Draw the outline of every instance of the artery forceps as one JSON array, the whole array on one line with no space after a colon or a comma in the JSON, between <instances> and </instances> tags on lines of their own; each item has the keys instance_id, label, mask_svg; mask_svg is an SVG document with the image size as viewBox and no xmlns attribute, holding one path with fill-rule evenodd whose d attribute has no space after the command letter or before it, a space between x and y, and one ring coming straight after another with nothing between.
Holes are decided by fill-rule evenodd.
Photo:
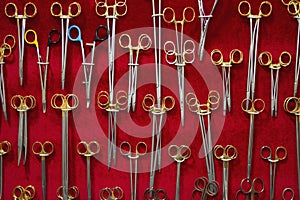
<instances>
[{"instance_id":1,"label":"artery forceps","mask_svg":"<svg viewBox=\"0 0 300 200\"><path fill-rule=\"evenodd\" d=\"M92 74L93 66L95 65L94 61L94 57L96 44L97 41L103 41L108 38L107 37L109 33L108 32L108 28L105 26L101 25L96 28L95 37L93 42L91 43L86 43L86 46L91 46L92 48L91 53L91 57L90 62L87 62L86 60L86 56L85 54L83 41L81 35L81 31L79 27L75 25L73 25L69 27L68 32L68 37L71 41L75 42L79 42L81 46L82 62L83 69L84 73L84 79L83 84L85 85L86 89L86 94L87 108L89 108L90 104L90 93ZM106 33L107 34L103 37L99 37L98 35L98 31L101 29L105 29ZM72 37L70 33L72 29L76 29L77 31L77 37Z\"/></svg>"},{"instance_id":2,"label":"artery forceps","mask_svg":"<svg viewBox=\"0 0 300 200\"><path fill-rule=\"evenodd\" d=\"M194 183L194 189L192 193L192 200L196 199L200 199L199 198L195 198L197 193L199 194L199 193L201 194L200 197L201 200L205 200L209 197L207 196L213 197L217 195L219 191L219 186L218 182L214 181L215 180L210 181L205 177L200 177L196 179Z\"/></svg>"},{"instance_id":3,"label":"artery forceps","mask_svg":"<svg viewBox=\"0 0 300 200\"><path fill-rule=\"evenodd\" d=\"M139 158L147 153L147 147L146 143L142 142L137 143L136 146L134 156L131 151L131 145L129 144L130 143L125 141L120 144L120 152L123 156L127 156L129 158L130 166L130 177L131 195L131 200L136 200L137 183L138 165L138 160ZM135 162L134 167L134 173L133 171L132 160L136 161ZM134 181L133 178L133 172L134 174Z\"/></svg>"},{"instance_id":4,"label":"artery forceps","mask_svg":"<svg viewBox=\"0 0 300 200\"><path fill-rule=\"evenodd\" d=\"M53 17L60 17L61 21L61 31L62 35L61 39L62 43L62 74L61 72L62 80L62 89L64 89L65 83L66 59L67 57L68 33L69 23L69 21L71 18L79 16L81 12L81 7L79 3L78 2L74 2L69 5L68 8L68 14L66 15L63 14L63 9L61 3L57 2L54 2L51 6L50 10ZM71 8L76 8L75 12L71 10L73 9Z\"/></svg>"},{"instance_id":5,"label":"artery forceps","mask_svg":"<svg viewBox=\"0 0 300 200\"><path fill-rule=\"evenodd\" d=\"M236 158L238 154L237 150L234 146L230 145L228 145L225 147L224 147L220 145L216 145L214 148L214 154L217 159L223 161L223 178L222 189L223 193L222 194L223 200L228 200L228 190L229 168L229 161L230 161Z\"/></svg>"},{"instance_id":6,"label":"artery forceps","mask_svg":"<svg viewBox=\"0 0 300 200\"><path fill-rule=\"evenodd\" d=\"M69 188L67 188L67 199L65 200L72 200L76 199L79 195L79 188L78 190L77 186L73 186ZM56 194L59 199L64 199L63 194L64 191L63 186L61 186L57 189Z\"/></svg>"},{"instance_id":7,"label":"artery forceps","mask_svg":"<svg viewBox=\"0 0 300 200\"><path fill-rule=\"evenodd\" d=\"M6 35L6 36L3 43L0 47L0 95L3 112L5 120L7 120L7 113L5 89L4 75L3 70L5 62L4 59L5 58L11 55L13 49L15 45L15 39L13 35ZM8 41L12 40L11 41L11 42Z\"/></svg>"},{"instance_id":8,"label":"artery forceps","mask_svg":"<svg viewBox=\"0 0 300 200\"><path fill-rule=\"evenodd\" d=\"M13 196L14 200L30 200L34 198L35 194L36 191L34 186L32 185L28 185L28 186L24 188L25 187L18 185L20 186L16 186L13 190Z\"/></svg>"},{"instance_id":9,"label":"artery forceps","mask_svg":"<svg viewBox=\"0 0 300 200\"><path fill-rule=\"evenodd\" d=\"M3 156L9 152L10 152L11 148L11 146L10 142L6 141L2 141L1 143L0 141L0 199L2 199L3 187Z\"/></svg>"},{"instance_id":10,"label":"artery forceps","mask_svg":"<svg viewBox=\"0 0 300 200\"><path fill-rule=\"evenodd\" d=\"M260 151L260 155L263 160L267 160L270 164L270 200L274 200L275 183L276 175L276 166L278 162L285 159L287 155L287 151L285 147L281 146L277 147L275 151L275 156L273 160L272 155L272 151L270 147L268 146L263 146ZM280 153L281 152L283 153Z\"/></svg>"},{"instance_id":11,"label":"artery forceps","mask_svg":"<svg viewBox=\"0 0 300 200\"><path fill-rule=\"evenodd\" d=\"M166 194L165 190L161 189L158 189L154 190L156 189L150 190L149 188L145 190L144 193L144 200L167 200L167 192Z\"/></svg>"},{"instance_id":12,"label":"artery forceps","mask_svg":"<svg viewBox=\"0 0 300 200\"><path fill-rule=\"evenodd\" d=\"M280 56L279 58L279 62L275 64L272 63L272 55L271 53L266 51L266 52L261 53L258 58L258 61L261 66L266 66L270 68L271 70L271 116L277 116L277 112L278 94L279 74L279 69L280 71L281 67L286 67L290 64L291 60L291 55L289 52L283 51ZM265 62L264 57L268 58L267 59ZM286 61L283 60L286 58ZM275 76L274 74L275 72Z\"/></svg>"},{"instance_id":13,"label":"artery forceps","mask_svg":"<svg viewBox=\"0 0 300 200\"><path fill-rule=\"evenodd\" d=\"M24 36L26 28L26 22L27 18L31 18L35 16L37 13L37 9L34 3L30 2L29 2L25 4L24 9L24 14L22 15L18 14L18 9L16 5L17 4L11 3L6 4L5 8L5 12L6 16L10 18L14 18L17 20L18 36L19 59L19 69L20 83L21 87L23 83L23 69L24 49ZM32 13L28 13L31 11L27 11L32 7ZM21 19L21 23L20 25L20 21Z\"/></svg>"},{"instance_id":14,"label":"artery forceps","mask_svg":"<svg viewBox=\"0 0 300 200\"><path fill-rule=\"evenodd\" d=\"M141 34L138 39L138 45L136 46L132 46L131 39L131 37L127 34L122 34L119 39L119 43L122 48L130 49L129 50L129 64L128 62L129 69L129 73L128 94L128 113L132 107L132 109L133 113L135 111L136 99L137 76L138 69L137 67L139 66L138 62L139 54L140 50L148 50L151 46L152 42L150 37L146 34ZM135 51L135 55L134 57L134 53Z\"/></svg>"},{"instance_id":15,"label":"artery forceps","mask_svg":"<svg viewBox=\"0 0 300 200\"><path fill-rule=\"evenodd\" d=\"M211 18L213 17L213 13L218 2L218 0L215 0L212 8L209 15L206 15L204 9L203 0L198 0L198 4L200 16L199 16L201 24L201 32L199 48L198 53L200 57L200 61L204 60L203 59L204 53L204 48L206 37L207 32L209 23Z\"/></svg>"},{"instance_id":16,"label":"artery forceps","mask_svg":"<svg viewBox=\"0 0 300 200\"><path fill-rule=\"evenodd\" d=\"M247 176L248 180L250 178L252 161L252 152L253 146L254 128L254 116L259 114L264 110L265 106L265 104L263 100L261 99L257 99L253 100L249 99L244 99L241 104L241 106L242 110L250 115L250 122L249 135L248 154L247 172ZM250 105L250 107L248 108L246 107Z\"/></svg>"},{"instance_id":17,"label":"artery forceps","mask_svg":"<svg viewBox=\"0 0 300 200\"><path fill-rule=\"evenodd\" d=\"M78 106L79 102L78 97L74 94L69 94L65 95L61 94L54 94L51 99L51 105L54 109L58 109L62 111L62 194L63 200L67 200L68 198L68 112L75 109Z\"/></svg>"},{"instance_id":18,"label":"artery forceps","mask_svg":"<svg viewBox=\"0 0 300 200\"><path fill-rule=\"evenodd\" d=\"M42 144L41 142L37 141L32 146L32 150L34 154L39 156L41 157L42 171L42 184L43 200L46 200L46 163L45 158L52 154L54 149L54 147L52 143L48 141L47 141Z\"/></svg>"},{"instance_id":19,"label":"artery forceps","mask_svg":"<svg viewBox=\"0 0 300 200\"><path fill-rule=\"evenodd\" d=\"M123 191L121 187L117 187L111 188L105 187L107 188L102 188L99 193L99 196L100 200L121 200L123 197Z\"/></svg>"},{"instance_id":20,"label":"artery forceps","mask_svg":"<svg viewBox=\"0 0 300 200\"><path fill-rule=\"evenodd\" d=\"M179 146L175 145L170 145L168 149L168 153L170 157L174 159L177 163L177 170L176 187L176 193L175 200L180 200L180 171L181 163L188 159L191 155L191 150L188 146L184 145Z\"/></svg>"},{"instance_id":21,"label":"artery forceps","mask_svg":"<svg viewBox=\"0 0 300 200\"><path fill-rule=\"evenodd\" d=\"M222 73L223 85L222 83L223 91L223 113L226 117L226 113L227 107L229 112L231 111L231 103L230 78L230 70L233 64L240 64L243 60L243 54L240 50L236 49L234 49L230 52L229 57L229 61L224 63L223 59L223 55L219 49L214 49L211 53L211 60L213 64L217 66L220 65L222 68Z\"/></svg>"},{"instance_id":22,"label":"artery forceps","mask_svg":"<svg viewBox=\"0 0 300 200\"><path fill-rule=\"evenodd\" d=\"M36 46L37 56L38 60L37 61L39 68L39 73L41 86L42 94L42 99L43 113L47 112L46 111L46 90L47 80L47 76L49 61L50 45L58 43L60 40L60 34L58 30L54 29L51 30L48 35L48 41L46 55L46 61L44 62L42 61L42 57L40 53L38 40L37 35L37 34L34 30L30 29L25 32L24 38L26 42L26 43L31 44ZM31 42L28 38L27 34L33 34L33 39ZM58 39L54 40L52 40L53 35L57 35L59 36Z\"/></svg>"},{"instance_id":23,"label":"artery forceps","mask_svg":"<svg viewBox=\"0 0 300 200\"><path fill-rule=\"evenodd\" d=\"M294 190L291 188L285 188L282 192L282 200L290 200L294 200ZM285 196L289 196L289 199L287 199L287 197Z\"/></svg>"},{"instance_id":24,"label":"artery forceps","mask_svg":"<svg viewBox=\"0 0 300 200\"><path fill-rule=\"evenodd\" d=\"M195 10L191 7L186 7L183 11L182 16L182 20L176 20L175 15L175 10L170 7L166 7L163 11L163 18L165 22L170 23L174 23L175 27L176 35L176 45L171 41L167 41L164 45L164 50L166 54L166 60L168 64L173 64L177 66L178 76L178 82L180 101L181 119L181 123L184 127L184 66L188 63L192 63L195 58L194 52L195 46L194 42L190 40L183 41L184 23L188 23L193 21L195 16ZM192 14L192 18L188 19L187 14L190 10ZM167 13L169 10L172 14L170 19L168 18ZM171 61L170 57L174 57ZM179 26L181 26L179 30ZM180 33L179 35L178 30Z\"/></svg>"},{"instance_id":25,"label":"artery forceps","mask_svg":"<svg viewBox=\"0 0 300 200\"><path fill-rule=\"evenodd\" d=\"M219 101L220 97L218 92L214 90L211 90L208 95L207 103L203 104L201 104L194 93L188 93L186 96L186 102L188 106L190 111L194 113L197 113L199 117L199 121L201 129L203 144L207 169L209 182L215 180L215 172L214 165L212 148L213 148L212 144L211 125L211 113L212 111L217 109L219 105ZM207 128L206 130L204 116L207 116Z\"/></svg>"},{"instance_id":26,"label":"artery forceps","mask_svg":"<svg viewBox=\"0 0 300 200\"><path fill-rule=\"evenodd\" d=\"M24 156L23 165L25 165L27 154L27 111L34 108L36 104L36 100L34 96L30 95L28 96L14 95L11 100L11 106L19 112L19 121L18 140L18 165L19 165L21 158L22 150L24 147Z\"/></svg>"},{"instance_id":27,"label":"artery forceps","mask_svg":"<svg viewBox=\"0 0 300 200\"><path fill-rule=\"evenodd\" d=\"M84 142L86 141L82 141L77 144L77 150L78 154L86 157L87 169L87 182L88 196L88 200L91 200L91 172L90 167L91 169L91 164L90 162L91 156L95 156L94 155L99 153L100 149L100 147L99 143L95 141L91 141L90 143Z\"/></svg>"},{"instance_id":28,"label":"artery forceps","mask_svg":"<svg viewBox=\"0 0 300 200\"><path fill-rule=\"evenodd\" d=\"M247 1L241 1L239 4L238 8L238 12L239 12L241 16L245 16L249 18L250 26L250 47L249 52L248 71L247 82L246 99L249 99L254 100L255 88L256 66L257 51L258 39L260 20L263 17L267 17L271 14L272 10L272 6L270 2L268 1L263 1L260 5L259 9L259 13L257 15L253 15L251 12L251 6L249 2ZM268 11L266 12L263 11L263 7L268 7ZM253 26L253 22L255 19L254 28ZM247 107L248 109L248 104Z\"/></svg>"},{"instance_id":29,"label":"artery forceps","mask_svg":"<svg viewBox=\"0 0 300 200\"><path fill-rule=\"evenodd\" d=\"M264 190L264 183L262 179L260 178L255 178L252 180L249 178L243 178L240 184L240 188L237 192L236 194L236 198L234 199L239 200L239 195L242 194L246 195L246 198L247 200L250 195L250 200L253 200L260 199L259 196Z\"/></svg>"}]
</instances>

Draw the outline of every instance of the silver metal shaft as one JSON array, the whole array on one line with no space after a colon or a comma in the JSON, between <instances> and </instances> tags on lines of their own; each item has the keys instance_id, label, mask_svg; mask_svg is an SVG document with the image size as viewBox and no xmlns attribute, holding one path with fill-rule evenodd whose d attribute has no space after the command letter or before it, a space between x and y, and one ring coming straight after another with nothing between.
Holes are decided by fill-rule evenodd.
<instances>
[{"instance_id":1,"label":"silver metal shaft","mask_svg":"<svg viewBox=\"0 0 300 200\"><path fill-rule=\"evenodd\" d=\"M88 196L88 200L91 200L91 169L90 156L88 156L86 157L87 169L87 186Z\"/></svg>"},{"instance_id":2,"label":"silver metal shaft","mask_svg":"<svg viewBox=\"0 0 300 200\"><path fill-rule=\"evenodd\" d=\"M0 199L2 199L3 187L3 157L4 156L0 155Z\"/></svg>"},{"instance_id":3,"label":"silver metal shaft","mask_svg":"<svg viewBox=\"0 0 300 200\"><path fill-rule=\"evenodd\" d=\"M229 200L228 197L228 186L229 170L229 162L227 161L223 161L223 185L222 183L223 187L222 189L223 193L223 200Z\"/></svg>"},{"instance_id":4,"label":"silver metal shaft","mask_svg":"<svg viewBox=\"0 0 300 200\"><path fill-rule=\"evenodd\" d=\"M177 169L176 184L176 195L175 200L180 200L180 172L181 162L177 162Z\"/></svg>"},{"instance_id":5,"label":"silver metal shaft","mask_svg":"<svg viewBox=\"0 0 300 200\"><path fill-rule=\"evenodd\" d=\"M62 184L63 200L68 200L68 111L64 111L63 109L62 114Z\"/></svg>"},{"instance_id":6,"label":"silver metal shaft","mask_svg":"<svg viewBox=\"0 0 300 200\"><path fill-rule=\"evenodd\" d=\"M43 200L46 200L46 170L45 157L43 156L41 157L42 173L42 190Z\"/></svg>"},{"instance_id":7,"label":"silver metal shaft","mask_svg":"<svg viewBox=\"0 0 300 200\"><path fill-rule=\"evenodd\" d=\"M251 171L252 159L252 153L253 145L254 129L254 115L252 114L250 114L250 128L249 135L248 152L248 156L247 173L247 178L250 178Z\"/></svg>"}]
</instances>

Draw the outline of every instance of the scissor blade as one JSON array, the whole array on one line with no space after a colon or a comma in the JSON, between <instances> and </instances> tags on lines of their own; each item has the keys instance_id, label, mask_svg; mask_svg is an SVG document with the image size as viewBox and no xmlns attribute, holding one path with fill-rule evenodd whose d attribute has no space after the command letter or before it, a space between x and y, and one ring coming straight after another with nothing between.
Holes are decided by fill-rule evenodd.
<instances>
[{"instance_id":1,"label":"scissor blade","mask_svg":"<svg viewBox=\"0 0 300 200\"><path fill-rule=\"evenodd\" d=\"M68 199L68 112L66 111L62 111L62 185L63 199L66 200Z\"/></svg>"},{"instance_id":2,"label":"scissor blade","mask_svg":"<svg viewBox=\"0 0 300 200\"><path fill-rule=\"evenodd\" d=\"M254 128L254 115L251 114L250 117L250 126L249 135L248 152L248 156L247 173L247 178L250 178L251 171L252 157L253 142Z\"/></svg>"},{"instance_id":3,"label":"scissor blade","mask_svg":"<svg viewBox=\"0 0 300 200\"><path fill-rule=\"evenodd\" d=\"M28 141L27 124L27 111L25 111L24 114L24 126L23 135L24 139L23 140L24 154L23 165L25 165L27 156L27 141L28 143L27 139Z\"/></svg>"},{"instance_id":4,"label":"scissor blade","mask_svg":"<svg viewBox=\"0 0 300 200\"><path fill-rule=\"evenodd\" d=\"M22 151L23 145L23 114L24 114L23 112L19 112L19 124L18 139L18 166L19 166L21 158Z\"/></svg>"},{"instance_id":5,"label":"scissor blade","mask_svg":"<svg viewBox=\"0 0 300 200\"><path fill-rule=\"evenodd\" d=\"M223 200L228 200L228 185L229 169L229 162L227 161L223 161Z\"/></svg>"},{"instance_id":6,"label":"scissor blade","mask_svg":"<svg viewBox=\"0 0 300 200\"><path fill-rule=\"evenodd\" d=\"M1 62L0 71L1 69L0 75L1 73L0 79L1 77L0 89L1 95L2 107L5 120L7 121L7 116L6 105L5 90L4 77L3 72L4 64L4 60L2 57Z\"/></svg>"},{"instance_id":7,"label":"scissor blade","mask_svg":"<svg viewBox=\"0 0 300 200\"><path fill-rule=\"evenodd\" d=\"M42 186L43 200L46 200L46 170L45 157L41 157L42 173Z\"/></svg>"},{"instance_id":8,"label":"scissor blade","mask_svg":"<svg viewBox=\"0 0 300 200\"><path fill-rule=\"evenodd\" d=\"M181 119L181 123L183 127L184 125L184 67L180 66L177 67L178 73L178 85L179 89L180 103Z\"/></svg>"},{"instance_id":9,"label":"scissor blade","mask_svg":"<svg viewBox=\"0 0 300 200\"><path fill-rule=\"evenodd\" d=\"M90 160L90 156L87 156L86 160L87 164L87 184L88 196L88 200L91 200L91 172L90 168L91 168Z\"/></svg>"},{"instance_id":10,"label":"scissor blade","mask_svg":"<svg viewBox=\"0 0 300 200\"><path fill-rule=\"evenodd\" d=\"M180 169L181 163L179 162L177 162L177 170L176 185L176 193L175 200L180 200Z\"/></svg>"}]
</instances>

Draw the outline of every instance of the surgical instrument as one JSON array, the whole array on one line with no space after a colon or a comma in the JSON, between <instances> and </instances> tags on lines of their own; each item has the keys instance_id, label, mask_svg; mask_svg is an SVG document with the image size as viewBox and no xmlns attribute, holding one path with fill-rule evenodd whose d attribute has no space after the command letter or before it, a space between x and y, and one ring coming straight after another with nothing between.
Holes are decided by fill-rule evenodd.
<instances>
[{"instance_id":1,"label":"surgical instrument","mask_svg":"<svg viewBox=\"0 0 300 200\"><path fill-rule=\"evenodd\" d=\"M282 192L282 200L290 200L294 200L294 190L291 188L285 188ZM288 199L287 199L286 195L287 196L290 198ZM289 193L291 195L288 195Z\"/></svg>"},{"instance_id":2,"label":"surgical instrument","mask_svg":"<svg viewBox=\"0 0 300 200\"><path fill-rule=\"evenodd\" d=\"M198 177L194 182L194 189L192 193L192 200L197 199L205 200L209 197L207 196L214 197L218 194L219 190L219 186L218 182L214 181L215 180L210 181L205 177ZM200 198L196 198L199 196L200 194Z\"/></svg>"},{"instance_id":3,"label":"surgical instrument","mask_svg":"<svg viewBox=\"0 0 300 200\"><path fill-rule=\"evenodd\" d=\"M261 194L264 190L264 184L262 179L260 178L255 178L252 180L249 178L243 178L240 184L240 189L237 191L235 199L237 200L239 199L239 195L242 194L246 195L247 198L247 200L250 195L250 200L260 199L259 198L259 194Z\"/></svg>"},{"instance_id":4,"label":"surgical instrument","mask_svg":"<svg viewBox=\"0 0 300 200\"><path fill-rule=\"evenodd\" d=\"M99 195L100 200L121 200L123 197L123 192L122 188L117 186L118 187L110 188L107 187L100 190Z\"/></svg>"},{"instance_id":5,"label":"surgical instrument","mask_svg":"<svg viewBox=\"0 0 300 200\"><path fill-rule=\"evenodd\" d=\"M16 186L13 190L13 196L14 200L30 200L34 198L35 194L36 190L35 192L35 187L32 185L28 185L28 186L24 188L25 187L18 185L20 186Z\"/></svg>"},{"instance_id":6,"label":"surgical instrument","mask_svg":"<svg viewBox=\"0 0 300 200\"><path fill-rule=\"evenodd\" d=\"M156 189L150 190L149 188L145 190L144 193L144 200L167 200L167 194L165 190L161 189L158 189L154 190Z\"/></svg>"},{"instance_id":7,"label":"surgical instrument","mask_svg":"<svg viewBox=\"0 0 300 200\"><path fill-rule=\"evenodd\" d=\"M67 199L65 200L72 200L76 199L79 195L79 188L78 190L77 186L73 186L69 188L67 188ZM61 186L57 189L56 194L59 199L64 199L63 194L64 191L63 186Z\"/></svg>"},{"instance_id":8,"label":"surgical instrument","mask_svg":"<svg viewBox=\"0 0 300 200\"><path fill-rule=\"evenodd\" d=\"M10 142L6 141L2 141L1 143L0 141L0 199L2 199L3 187L3 156L9 152L10 152L11 148L11 146Z\"/></svg>"}]
</instances>

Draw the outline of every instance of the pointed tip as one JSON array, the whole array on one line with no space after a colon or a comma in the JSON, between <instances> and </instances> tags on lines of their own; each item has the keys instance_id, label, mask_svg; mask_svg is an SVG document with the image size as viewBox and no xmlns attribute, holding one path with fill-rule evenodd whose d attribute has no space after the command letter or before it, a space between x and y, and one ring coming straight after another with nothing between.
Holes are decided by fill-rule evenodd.
<instances>
[{"instance_id":1,"label":"pointed tip","mask_svg":"<svg viewBox=\"0 0 300 200\"><path fill-rule=\"evenodd\" d=\"M86 105L88 109L90 106L90 100L87 100L87 104Z\"/></svg>"},{"instance_id":2,"label":"pointed tip","mask_svg":"<svg viewBox=\"0 0 300 200\"><path fill-rule=\"evenodd\" d=\"M7 116L7 112L4 111L4 117L6 121L8 120ZM0 199L1 200L1 196Z\"/></svg>"},{"instance_id":3,"label":"pointed tip","mask_svg":"<svg viewBox=\"0 0 300 200\"><path fill-rule=\"evenodd\" d=\"M43 103L43 113L46 113L46 105L47 104Z\"/></svg>"}]
</instances>

